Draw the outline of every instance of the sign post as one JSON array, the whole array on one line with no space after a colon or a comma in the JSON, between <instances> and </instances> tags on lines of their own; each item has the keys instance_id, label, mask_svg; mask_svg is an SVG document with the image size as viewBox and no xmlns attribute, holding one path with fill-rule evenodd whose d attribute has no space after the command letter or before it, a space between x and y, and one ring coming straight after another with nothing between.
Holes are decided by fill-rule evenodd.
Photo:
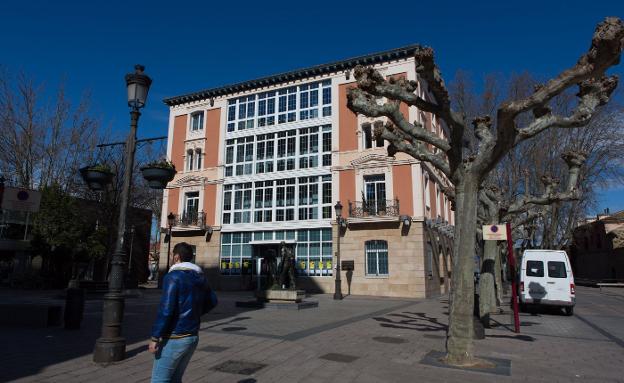
<instances>
[{"instance_id":1,"label":"sign post","mask_svg":"<svg viewBox=\"0 0 624 383\"><path fill-rule=\"evenodd\" d=\"M515 260L513 253L513 246L511 230L511 226L509 222L507 222L504 229L502 225L485 225L482 227L483 237L484 240L488 240L501 241L506 240L507 242L509 271L511 275L512 283L512 305L514 316L514 332L520 333L517 288Z\"/></svg>"}]
</instances>

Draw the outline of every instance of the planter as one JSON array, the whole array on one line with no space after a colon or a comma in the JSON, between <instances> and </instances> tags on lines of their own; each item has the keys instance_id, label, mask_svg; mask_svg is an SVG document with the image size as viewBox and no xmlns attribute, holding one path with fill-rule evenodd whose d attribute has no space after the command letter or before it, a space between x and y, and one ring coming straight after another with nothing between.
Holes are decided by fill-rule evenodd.
<instances>
[{"instance_id":1,"label":"planter","mask_svg":"<svg viewBox=\"0 0 624 383\"><path fill-rule=\"evenodd\" d=\"M113 173L102 170L87 167L79 169L79 171L83 179L90 189L96 191L101 191L105 190L106 186L112 183L114 175Z\"/></svg>"},{"instance_id":2,"label":"planter","mask_svg":"<svg viewBox=\"0 0 624 383\"><path fill-rule=\"evenodd\" d=\"M152 167L147 166L140 169L144 177L148 182L149 187L155 189L164 189L168 183L173 179L176 173L176 170L172 168L168 168Z\"/></svg>"}]
</instances>

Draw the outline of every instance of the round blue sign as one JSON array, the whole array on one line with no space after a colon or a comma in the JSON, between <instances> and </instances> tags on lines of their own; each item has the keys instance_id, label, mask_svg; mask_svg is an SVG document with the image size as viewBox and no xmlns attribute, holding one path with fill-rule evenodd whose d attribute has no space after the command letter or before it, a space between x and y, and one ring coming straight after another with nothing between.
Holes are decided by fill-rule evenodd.
<instances>
[{"instance_id":1,"label":"round blue sign","mask_svg":"<svg viewBox=\"0 0 624 383\"><path fill-rule=\"evenodd\" d=\"M23 201L27 200L29 199L29 195L27 191L22 190L18 192L17 195L18 200Z\"/></svg>"},{"instance_id":2,"label":"round blue sign","mask_svg":"<svg viewBox=\"0 0 624 383\"><path fill-rule=\"evenodd\" d=\"M495 233L498 231L498 226L494 225L492 227L491 225L491 230L494 234Z\"/></svg>"}]
</instances>

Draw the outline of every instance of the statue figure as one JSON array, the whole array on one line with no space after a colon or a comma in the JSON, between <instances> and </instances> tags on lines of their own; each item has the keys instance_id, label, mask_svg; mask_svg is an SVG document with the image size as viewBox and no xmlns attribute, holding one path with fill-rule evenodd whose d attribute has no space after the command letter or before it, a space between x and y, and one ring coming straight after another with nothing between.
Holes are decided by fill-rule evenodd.
<instances>
[{"instance_id":1,"label":"statue figure","mask_svg":"<svg viewBox=\"0 0 624 383\"><path fill-rule=\"evenodd\" d=\"M293 251L291 247L287 246L283 240L280 245L281 265L281 271L279 281L281 287L287 286L290 290L296 290L295 275L295 256Z\"/></svg>"}]
</instances>

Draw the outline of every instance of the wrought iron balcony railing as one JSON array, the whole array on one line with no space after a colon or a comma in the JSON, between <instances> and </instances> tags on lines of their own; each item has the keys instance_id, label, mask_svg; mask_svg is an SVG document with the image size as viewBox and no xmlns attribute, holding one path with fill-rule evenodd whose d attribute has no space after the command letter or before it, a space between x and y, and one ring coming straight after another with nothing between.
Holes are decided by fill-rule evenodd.
<instances>
[{"instance_id":1,"label":"wrought iron balcony railing","mask_svg":"<svg viewBox=\"0 0 624 383\"><path fill-rule=\"evenodd\" d=\"M185 212L182 214L175 214L176 219L175 222L174 227L194 227L205 228L205 212L197 212L191 211L189 212Z\"/></svg>"},{"instance_id":2,"label":"wrought iron balcony railing","mask_svg":"<svg viewBox=\"0 0 624 383\"><path fill-rule=\"evenodd\" d=\"M349 217L354 218L377 217L399 217L399 202L398 198L393 200L381 200L349 201Z\"/></svg>"}]
</instances>

